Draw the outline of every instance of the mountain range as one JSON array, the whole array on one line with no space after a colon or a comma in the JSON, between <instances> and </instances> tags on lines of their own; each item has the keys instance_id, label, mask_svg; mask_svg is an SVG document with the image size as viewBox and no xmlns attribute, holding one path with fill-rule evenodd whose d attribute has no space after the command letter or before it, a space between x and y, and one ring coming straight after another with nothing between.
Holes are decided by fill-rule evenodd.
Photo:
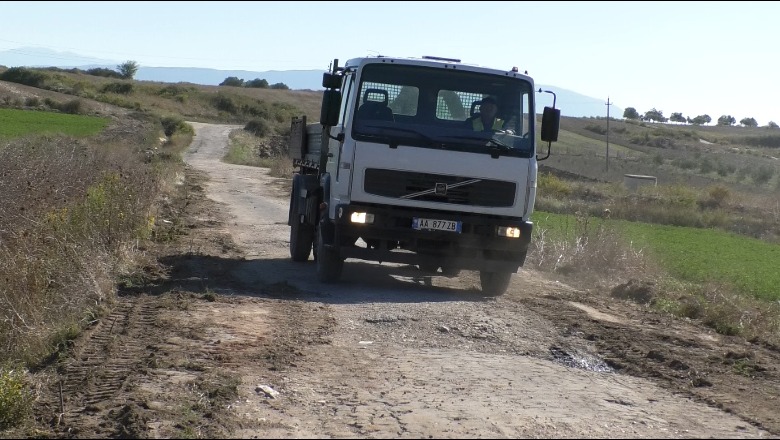
<instances>
[{"instance_id":1,"label":"mountain range","mask_svg":"<svg viewBox=\"0 0 780 440\"><path fill-rule=\"evenodd\" d=\"M283 83L293 90L321 90L322 74L325 70L275 70L267 71L223 70L207 68L181 67L152 67L140 66L134 78L140 81L148 81L172 83L188 83L204 85L218 85L229 77L235 77L249 81L255 79L265 79L270 84ZM38 48L18 48L0 52L0 66L13 67L44 67L77 68L84 70L101 67L115 70L123 61L113 61L88 57L70 52L60 52ZM556 93L556 107L561 109L561 115L573 117L606 117L606 108L604 99L587 96L558 86L537 84L538 88ZM622 117L624 109L612 105L609 116ZM552 97L541 97L539 101L542 105L552 105Z\"/></svg>"}]
</instances>

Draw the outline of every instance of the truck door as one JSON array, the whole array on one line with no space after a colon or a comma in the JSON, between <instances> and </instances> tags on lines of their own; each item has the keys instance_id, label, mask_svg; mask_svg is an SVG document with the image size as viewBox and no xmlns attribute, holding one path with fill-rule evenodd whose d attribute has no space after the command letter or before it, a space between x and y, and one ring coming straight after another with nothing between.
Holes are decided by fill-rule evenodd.
<instances>
[{"instance_id":1,"label":"truck door","mask_svg":"<svg viewBox=\"0 0 780 440\"><path fill-rule=\"evenodd\" d=\"M352 142L347 135L346 126L348 119L353 112L354 76L351 72L346 72L342 88L342 101L337 125L330 128L331 134L328 144L328 156L326 166L326 172L330 174L331 180L331 196L333 200L332 207L339 203L345 203L349 201L349 186L351 175L351 152L345 152L345 142Z\"/></svg>"}]
</instances>

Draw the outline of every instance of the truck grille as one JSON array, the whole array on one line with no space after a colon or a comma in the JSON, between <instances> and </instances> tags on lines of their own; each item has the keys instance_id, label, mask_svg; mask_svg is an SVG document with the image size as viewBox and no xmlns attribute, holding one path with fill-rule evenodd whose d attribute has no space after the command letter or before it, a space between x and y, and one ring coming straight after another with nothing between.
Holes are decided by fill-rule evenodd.
<instances>
[{"instance_id":1,"label":"truck grille","mask_svg":"<svg viewBox=\"0 0 780 440\"><path fill-rule=\"evenodd\" d=\"M496 207L505 207L512 206L515 198L516 184L511 182L487 179L476 179L467 177L378 169L367 169L365 174L364 187L365 192L381 196L414 200L475 206Z\"/></svg>"}]
</instances>

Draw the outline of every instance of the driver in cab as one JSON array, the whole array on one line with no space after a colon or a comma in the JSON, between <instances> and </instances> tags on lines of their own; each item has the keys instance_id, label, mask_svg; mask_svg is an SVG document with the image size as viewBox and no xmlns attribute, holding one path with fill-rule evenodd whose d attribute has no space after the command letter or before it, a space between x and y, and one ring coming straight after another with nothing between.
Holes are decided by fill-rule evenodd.
<instances>
[{"instance_id":1,"label":"driver in cab","mask_svg":"<svg viewBox=\"0 0 780 440\"><path fill-rule=\"evenodd\" d=\"M469 118L465 121L468 127L475 131L482 132L493 132L502 130L505 122L496 116L497 114L498 108L496 99L492 96L487 96L481 100L478 113Z\"/></svg>"}]
</instances>

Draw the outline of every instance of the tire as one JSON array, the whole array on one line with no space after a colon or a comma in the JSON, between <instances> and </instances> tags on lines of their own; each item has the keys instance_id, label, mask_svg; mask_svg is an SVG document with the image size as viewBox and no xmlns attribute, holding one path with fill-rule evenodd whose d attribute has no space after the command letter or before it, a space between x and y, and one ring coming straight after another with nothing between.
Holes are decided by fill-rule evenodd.
<instances>
[{"instance_id":1,"label":"tire","mask_svg":"<svg viewBox=\"0 0 780 440\"><path fill-rule=\"evenodd\" d=\"M338 281L342 273L344 262L335 250L326 248L321 234L317 230L316 237L316 249L315 253L316 269L318 280L325 283L332 283Z\"/></svg>"},{"instance_id":2,"label":"tire","mask_svg":"<svg viewBox=\"0 0 780 440\"><path fill-rule=\"evenodd\" d=\"M291 194L289 220L291 228L290 231L290 252L292 260L296 262L300 262L307 261L311 253L314 240L314 236L315 230L314 226L303 223L301 223L301 216L298 214L299 210L298 206L300 202L299 192L296 188L296 183L294 180L293 189Z\"/></svg>"},{"instance_id":3,"label":"tire","mask_svg":"<svg viewBox=\"0 0 780 440\"><path fill-rule=\"evenodd\" d=\"M292 261L299 262L307 261L311 253L314 239L314 227L309 225L300 223L300 216L295 215L292 220L290 235L290 250Z\"/></svg>"},{"instance_id":4,"label":"tire","mask_svg":"<svg viewBox=\"0 0 780 440\"><path fill-rule=\"evenodd\" d=\"M495 297L503 295L507 290L511 280L512 272L496 272L480 271L480 280L482 292L486 296Z\"/></svg>"}]
</instances>

